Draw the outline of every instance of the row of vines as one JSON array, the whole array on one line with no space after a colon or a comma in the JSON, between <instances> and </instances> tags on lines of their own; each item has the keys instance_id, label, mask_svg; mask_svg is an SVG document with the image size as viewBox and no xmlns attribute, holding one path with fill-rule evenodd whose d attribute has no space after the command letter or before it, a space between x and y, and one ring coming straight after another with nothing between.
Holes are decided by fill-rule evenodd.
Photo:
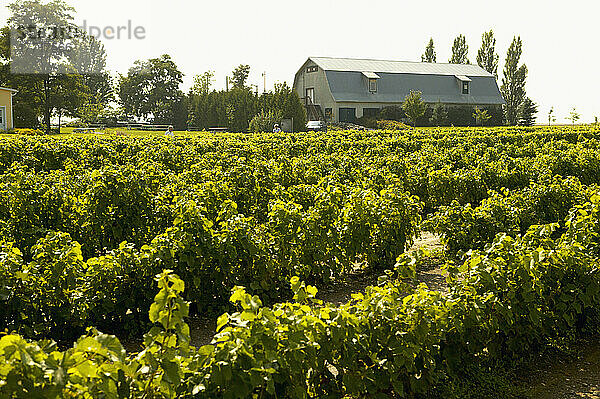
<instances>
[{"instance_id":1,"label":"row of vines","mask_svg":"<svg viewBox=\"0 0 600 399\"><path fill-rule=\"evenodd\" d=\"M541 346L548 340L586 330L597 318L599 292L597 228L600 174L600 129L592 127L546 129L513 128L315 133L310 134L192 135L175 139L110 137L70 138L0 138L0 324L11 333L0 338L0 396L17 397L279 397L402 396L425 392L442 378L458 374L465 363L483 355L504 359ZM449 266L449 294L435 293L415 284L415 261L403 253L421 228L439 233L459 267ZM388 280L338 307L317 301L314 287L358 268L388 271ZM227 311L218 321L218 332L211 345L193 349L185 316L214 315ZM147 330L142 353L127 355L115 337L90 330L65 352L52 341L29 341L46 337L72 343L89 325L105 331L138 335ZM153 297L155 277L161 291Z\"/></svg>"},{"instance_id":2,"label":"row of vines","mask_svg":"<svg viewBox=\"0 0 600 399\"><path fill-rule=\"evenodd\" d=\"M13 333L0 338L0 393L1 397L204 398L314 398L333 397L417 397L449 377L459 378L465 366L484 357L493 359L518 357L540 348L550 340L583 333L598 325L600 302L599 241L600 193L596 193L584 204L573 209L564 225L567 230L557 239L552 239L557 224L533 226L521 237L498 236L486 250L472 252L461 266L449 269L449 293L444 294L405 284L415 279L415 262L407 255L400 257L389 280L358 294L349 303L336 307L315 299L318 290L295 277L290 280L294 301L265 307L258 296L251 296L243 287L234 288L230 299L239 311L219 317L217 331L212 344L196 348L190 346L190 330L185 320L190 305L181 298L186 284L169 270L155 277L160 290L150 307L149 318L154 325L145 336L143 351L127 355L118 339L91 329L68 350L62 352L50 341L28 341Z\"/></svg>"},{"instance_id":3,"label":"row of vines","mask_svg":"<svg viewBox=\"0 0 600 399\"><path fill-rule=\"evenodd\" d=\"M590 128L568 128L545 131L525 129L464 129L398 133L384 132L346 132L325 134L193 136L176 139L107 137L73 138L0 138L0 237L3 246L19 254L1 269L0 323L29 337L43 336L69 340L79 335L88 324L110 331L122 330L134 334L147 328L146 310L151 302L151 278L165 268L173 270L188 284L186 299L193 302L192 313L217 315L228 308L227 298L231 286L244 285L270 303L291 295L286 282L294 275L316 285L357 268L387 269L410 244L423 217L429 220L423 226L442 235L453 253L484 247L498 232L522 233L532 224L561 221L572 206L586 199L582 187L597 183L600 178L600 151L597 131Z\"/></svg>"}]
</instances>

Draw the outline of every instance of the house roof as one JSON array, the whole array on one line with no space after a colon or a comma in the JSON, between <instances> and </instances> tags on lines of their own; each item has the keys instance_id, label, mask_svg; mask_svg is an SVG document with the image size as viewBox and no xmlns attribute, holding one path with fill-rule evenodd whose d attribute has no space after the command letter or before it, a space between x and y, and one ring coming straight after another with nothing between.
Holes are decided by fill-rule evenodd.
<instances>
[{"instance_id":1,"label":"house roof","mask_svg":"<svg viewBox=\"0 0 600 399\"><path fill-rule=\"evenodd\" d=\"M0 91L1 90L9 91L14 93L18 92L18 90L10 88L2 87L0 87Z\"/></svg>"},{"instance_id":2,"label":"house roof","mask_svg":"<svg viewBox=\"0 0 600 399\"><path fill-rule=\"evenodd\" d=\"M356 71L361 72L365 71L377 73L423 74L430 75L472 76L493 77L493 75L477 65L465 64L430 63L422 62L398 61L383 60L363 59L319 57L310 57L310 59L325 71Z\"/></svg>"}]
</instances>

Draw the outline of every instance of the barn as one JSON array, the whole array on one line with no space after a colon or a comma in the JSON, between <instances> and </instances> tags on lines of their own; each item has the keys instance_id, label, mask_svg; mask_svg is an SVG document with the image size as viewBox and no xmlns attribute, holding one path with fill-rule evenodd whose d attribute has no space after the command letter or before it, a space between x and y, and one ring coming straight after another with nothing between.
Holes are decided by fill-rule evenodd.
<instances>
[{"instance_id":1,"label":"barn","mask_svg":"<svg viewBox=\"0 0 600 399\"><path fill-rule=\"evenodd\" d=\"M310 57L295 74L294 88L306 107L309 119L320 119L332 122L352 122L363 116L369 117L375 114L383 107L394 105L400 105L411 90L421 91L424 102L431 104L440 102L450 107L467 105L485 107L500 106L505 103L499 90L495 76L477 65L433 63L344 58Z\"/></svg>"}]
</instances>

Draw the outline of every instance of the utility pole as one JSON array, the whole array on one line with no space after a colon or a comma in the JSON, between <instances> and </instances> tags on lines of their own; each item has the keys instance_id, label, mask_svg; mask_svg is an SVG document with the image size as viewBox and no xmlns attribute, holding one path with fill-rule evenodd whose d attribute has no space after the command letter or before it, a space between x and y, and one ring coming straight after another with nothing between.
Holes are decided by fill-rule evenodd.
<instances>
[{"instance_id":1,"label":"utility pole","mask_svg":"<svg viewBox=\"0 0 600 399\"><path fill-rule=\"evenodd\" d=\"M229 91L229 78L230 77L226 76L226 91Z\"/></svg>"},{"instance_id":2,"label":"utility pole","mask_svg":"<svg viewBox=\"0 0 600 399\"><path fill-rule=\"evenodd\" d=\"M268 92L266 90L266 71L262 73L263 81L264 79L263 86L263 93L264 93Z\"/></svg>"}]
</instances>

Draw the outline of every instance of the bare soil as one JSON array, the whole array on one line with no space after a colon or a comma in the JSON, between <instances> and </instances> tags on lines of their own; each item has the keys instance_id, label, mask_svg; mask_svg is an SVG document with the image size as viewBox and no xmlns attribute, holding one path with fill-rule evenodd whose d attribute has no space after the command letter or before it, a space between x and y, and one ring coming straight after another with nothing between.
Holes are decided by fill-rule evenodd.
<instances>
[{"instance_id":1,"label":"bare soil","mask_svg":"<svg viewBox=\"0 0 600 399\"><path fill-rule=\"evenodd\" d=\"M587 341L576 343L571 350L575 353L568 355L559 353L552 356L543 357L530 369L525 371L524 384L531 398L540 399L568 399L575 398L600 399L600 341Z\"/></svg>"},{"instance_id":2,"label":"bare soil","mask_svg":"<svg viewBox=\"0 0 600 399\"><path fill-rule=\"evenodd\" d=\"M445 292L448 290L446 279L447 274L442 268L444 261L434 256L426 259L417 271L417 277L420 283L425 283L430 290ZM415 251L419 249L424 249L434 253L443 251L443 246L438 236L428 232L422 232L420 236L415 241L409 251Z\"/></svg>"}]
</instances>

